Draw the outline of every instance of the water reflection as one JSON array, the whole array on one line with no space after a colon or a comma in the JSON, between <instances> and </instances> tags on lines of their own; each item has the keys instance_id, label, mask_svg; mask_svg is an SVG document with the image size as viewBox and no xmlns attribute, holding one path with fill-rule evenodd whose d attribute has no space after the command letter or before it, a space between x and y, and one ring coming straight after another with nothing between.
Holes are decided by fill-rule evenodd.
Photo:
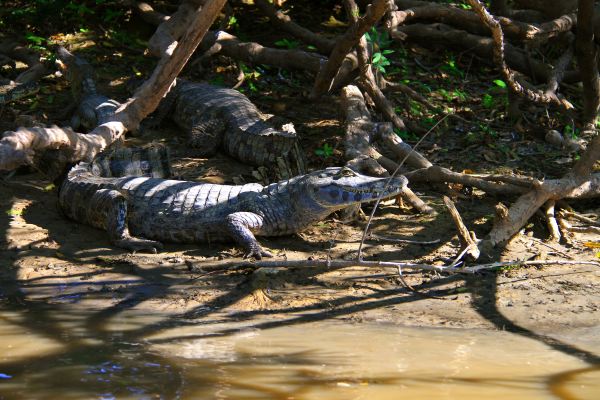
<instances>
[{"instance_id":1,"label":"water reflection","mask_svg":"<svg viewBox=\"0 0 600 400\"><path fill-rule=\"evenodd\" d=\"M249 321L193 324L163 330L145 337L132 337L130 326L157 325L158 315L129 312L125 322L123 317L108 320L99 331L80 310L76 312L53 315L54 322L76 335L44 335L44 322L37 331L30 321L24 326L15 312L0 312L0 398L77 399L95 398L100 399L208 398L227 399L396 399L401 395L407 398L476 399L486 398L537 399L594 399L600 397L600 367L592 366L577 358L551 348L533 339L500 331L412 328L370 323L317 322L257 330ZM586 345L600 350L600 338L587 331ZM577 341L577 334L562 339ZM13 352L14 346L24 348Z\"/></svg>"}]
</instances>

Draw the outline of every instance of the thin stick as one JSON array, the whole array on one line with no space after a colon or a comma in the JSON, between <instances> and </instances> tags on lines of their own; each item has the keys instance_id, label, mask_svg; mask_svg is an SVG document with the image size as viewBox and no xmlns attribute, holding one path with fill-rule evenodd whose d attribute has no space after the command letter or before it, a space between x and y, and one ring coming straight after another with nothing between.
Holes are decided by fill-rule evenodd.
<instances>
[{"instance_id":1,"label":"thin stick","mask_svg":"<svg viewBox=\"0 0 600 400\"><path fill-rule=\"evenodd\" d=\"M571 217L576 219L582 222L584 222L594 226L600 227L600 222L595 220L576 213L574 212L568 211L564 209L560 211L560 214L564 215L566 217Z\"/></svg>"},{"instance_id":2,"label":"thin stick","mask_svg":"<svg viewBox=\"0 0 600 400\"><path fill-rule=\"evenodd\" d=\"M443 272L451 274L459 274L464 273L473 274L479 271L483 270L509 266L555 265L591 265L600 267L600 262L592 261L576 261L554 260L517 261L499 262L474 265L469 267L457 268L427 264L379 261L351 260L342 260L331 259L327 260L279 260L266 261L262 260L258 261L232 261L222 262L215 265L214 269L264 268L272 268L276 269L283 268L337 268L359 267L380 268L393 268L396 270L399 268L437 272ZM201 270L205 271L212 270L213 266L207 266L206 262L202 262ZM194 268L194 263L190 265Z\"/></svg>"},{"instance_id":3,"label":"thin stick","mask_svg":"<svg viewBox=\"0 0 600 400\"><path fill-rule=\"evenodd\" d=\"M576 261L554 260L535 260L531 261L525 261L503 262L497 262L493 263L476 265L468 267L460 268L461 272L470 273L475 273L482 270L490 269L509 266L525 266L548 265L591 265L600 267L600 262L592 261Z\"/></svg>"},{"instance_id":4,"label":"thin stick","mask_svg":"<svg viewBox=\"0 0 600 400\"><path fill-rule=\"evenodd\" d=\"M369 239L384 241L394 243L403 243L412 244L427 245L431 245L440 243L440 239L429 241L419 241L404 239L395 238L387 236L378 235L376 234L370 233L368 236Z\"/></svg>"},{"instance_id":5,"label":"thin stick","mask_svg":"<svg viewBox=\"0 0 600 400\"><path fill-rule=\"evenodd\" d=\"M392 180L397 174L402 166L411 154L430 133L447 118L448 118L448 114L446 114L431 128L427 131L406 156L401 161L395 171L391 174L386 183L385 188L387 188ZM362 249L372 220L375 212L378 206L382 199L382 195L380 195L378 199L377 199L369 217L363 233L357 254L357 260L362 260Z\"/></svg>"}]
</instances>

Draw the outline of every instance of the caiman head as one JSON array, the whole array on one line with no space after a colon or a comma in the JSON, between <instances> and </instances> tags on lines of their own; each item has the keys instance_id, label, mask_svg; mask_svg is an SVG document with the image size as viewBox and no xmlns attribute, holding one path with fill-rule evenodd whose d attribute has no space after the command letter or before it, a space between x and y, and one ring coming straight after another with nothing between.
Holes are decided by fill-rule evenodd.
<instances>
[{"instance_id":1,"label":"caiman head","mask_svg":"<svg viewBox=\"0 0 600 400\"><path fill-rule=\"evenodd\" d=\"M311 199L311 203L315 203L321 207L333 211L347 207L354 204L372 201L382 198L388 198L397 195L406 187L408 181L404 176L390 177L372 177L360 174L346 167L336 167L313 172L303 177L301 186L305 196Z\"/></svg>"}]
</instances>

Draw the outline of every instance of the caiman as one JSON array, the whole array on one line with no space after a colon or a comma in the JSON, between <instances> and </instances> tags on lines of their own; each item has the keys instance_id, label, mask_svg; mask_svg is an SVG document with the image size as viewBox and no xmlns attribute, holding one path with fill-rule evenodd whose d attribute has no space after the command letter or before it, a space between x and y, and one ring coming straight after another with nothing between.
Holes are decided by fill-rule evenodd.
<instances>
[{"instance_id":1,"label":"caiman","mask_svg":"<svg viewBox=\"0 0 600 400\"><path fill-rule=\"evenodd\" d=\"M82 127L87 130L91 130L97 126L110 120L114 114L120 103L99 93L96 86L94 69L86 60L71 53L64 48L59 46L57 49L57 58L60 62L60 67L69 82L72 94L77 107L71 121L72 128L76 130Z\"/></svg>"},{"instance_id":2,"label":"caiman","mask_svg":"<svg viewBox=\"0 0 600 400\"><path fill-rule=\"evenodd\" d=\"M213 154L220 148L227 154L245 163L255 166L275 167L280 170L279 175L287 178L306 172L304 156L298 142L298 137L293 130L276 129L267 122L266 118L246 96L236 90L203 83L191 82L178 78L167 95L162 101L152 122L155 126L168 116L190 136L190 145L198 149L200 155L209 156Z\"/></svg>"},{"instance_id":3,"label":"caiman","mask_svg":"<svg viewBox=\"0 0 600 400\"><path fill-rule=\"evenodd\" d=\"M134 176L118 177L101 177L92 173L92 166L86 163L80 163L71 170L59 189L59 204L64 213L72 219L107 231L112 245L133 251L144 250L154 252L162 247L161 242L190 243L205 243L233 240L245 250L247 256L259 258L273 256L259 244L254 236L277 236L295 233L315 222L323 219L335 211L356 204L397 195L407 184L407 179L402 176L391 178L378 178L361 175L348 168L329 168L298 176L265 186L256 183L234 186Z\"/></svg>"}]
</instances>

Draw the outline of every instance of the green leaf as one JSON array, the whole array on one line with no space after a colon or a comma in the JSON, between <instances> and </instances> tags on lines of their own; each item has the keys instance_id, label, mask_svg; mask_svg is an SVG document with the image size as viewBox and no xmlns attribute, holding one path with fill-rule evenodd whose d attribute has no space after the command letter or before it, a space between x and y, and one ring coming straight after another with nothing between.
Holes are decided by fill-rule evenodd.
<instances>
[{"instance_id":1,"label":"green leaf","mask_svg":"<svg viewBox=\"0 0 600 400\"><path fill-rule=\"evenodd\" d=\"M382 54L379 52L375 53L374 52L372 61L375 65L376 64L382 59Z\"/></svg>"},{"instance_id":2,"label":"green leaf","mask_svg":"<svg viewBox=\"0 0 600 400\"><path fill-rule=\"evenodd\" d=\"M30 33L26 33L25 36L26 39L36 44L37 45L41 45L44 41L45 43L46 39L42 37L34 35L35 34Z\"/></svg>"},{"instance_id":3,"label":"green leaf","mask_svg":"<svg viewBox=\"0 0 600 400\"><path fill-rule=\"evenodd\" d=\"M6 214L10 216L21 216L23 214L23 210L15 209L11 209L6 211Z\"/></svg>"},{"instance_id":4,"label":"green leaf","mask_svg":"<svg viewBox=\"0 0 600 400\"><path fill-rule=\"evenodd\" d=\"M507 87L506 83L503 80L497 79L493 81L494 84L501 88L505 88Z\"/></svg>"},{"instance_id":5,"label":"green leaf","mask_svg":"<svg viewBox=\"0 0 600 400\"><path fill-rule=\"evenodd\" d=\"M492 108L494 103L493 98L492 96L488 94L484 94L482 101L482 105L486 108Z\"/></svg>"}]
</instances>

